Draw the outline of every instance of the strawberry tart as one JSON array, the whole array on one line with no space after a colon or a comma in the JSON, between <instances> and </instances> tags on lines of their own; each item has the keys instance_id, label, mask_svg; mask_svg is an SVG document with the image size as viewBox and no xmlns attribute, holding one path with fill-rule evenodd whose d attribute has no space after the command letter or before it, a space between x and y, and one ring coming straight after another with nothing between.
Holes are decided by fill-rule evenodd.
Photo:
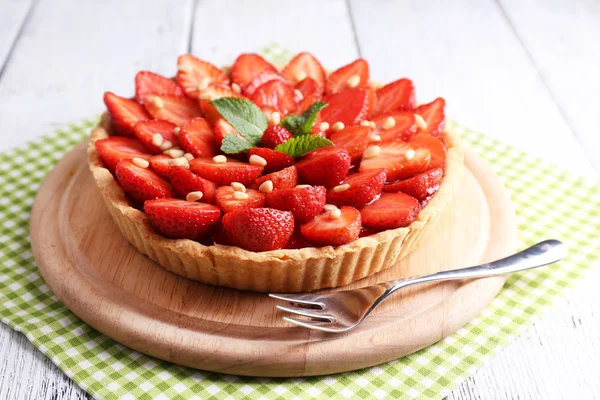
<instances>
[{"instance_id":1,"label":"strawberry tart","mask_svg":"<svg viewBox=\"0 0 600 400\"><path fill-rule=\"evenodd\" d=\"M257 54L241 54L230 68L221 69L188 53L177 58L177 76L173 79L143 70L135 76L135 98L126 98L107 91L104 96L107 111L91 134L88 155L89 166L111 216L132 245L169 271L204 283L254 291L298 292L345 285L394 265L416 247L438 214L448 205L462 178L463 156L456 136L445 126L444 99L439 98L424 104L416 104L414 83L405 78L383 85L370 81L368 62L361 58L328 74L311 53L300 53L282 68L277 68Z\"/></svg>"}]
</instances>

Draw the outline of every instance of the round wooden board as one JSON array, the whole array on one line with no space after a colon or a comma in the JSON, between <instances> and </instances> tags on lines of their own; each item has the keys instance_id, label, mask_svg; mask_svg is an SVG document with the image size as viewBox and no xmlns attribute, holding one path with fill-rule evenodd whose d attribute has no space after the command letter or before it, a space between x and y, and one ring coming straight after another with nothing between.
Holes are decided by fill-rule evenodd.
<instances>
[{"instance_id":1,"label":"round wooden board","mask_svg":"<svg viewBox=\"0 0 600 400\"><path fill-rule=\"evenodd\" d=\"M82 143L64 157L47 178L37 196L32 213L31 238L34 254L44 279L60 300L80 318L101 332L121 343L141 352L175 363L200 369L240 375L263 376L306 376L336 373L376 365L411 353L438 341L464 325L492 300L505 282L504 277L423 285L406 289L385 302L358 328L346 334L330 334L292 326L282 321L282 313L275 308L276 301L263 294L246 292L200 284L168 272L133 248L122 236L106 209L86 163L86 143ZM347 287L361 287L384 281L473 265L503 257L516 249L516 224L509 196L491 169L472 152L467 150L465 161L467 169L462 187L449 207L439 217L418 249L395 266Z\"/></svg>"}]
</instances>

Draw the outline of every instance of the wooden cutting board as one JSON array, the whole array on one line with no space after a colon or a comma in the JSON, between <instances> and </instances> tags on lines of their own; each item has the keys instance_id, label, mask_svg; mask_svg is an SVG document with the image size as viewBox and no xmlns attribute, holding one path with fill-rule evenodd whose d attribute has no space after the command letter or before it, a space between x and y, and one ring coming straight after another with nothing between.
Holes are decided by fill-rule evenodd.
<instances>
[{"instance_id":1,"label":"wooden cutting board","mask_svg":"<svg viewBox=\"0 0 600 400\"><path fill-rule=\"evenodd\" d=\"M276 301L261 294L203 285L168 272L133 248L121 235L105 207L86 164L86 143L82 143L64 157L46 179L37 196L32 213L31 238L34 254L43 277L59 299L80 318L101 332L121 343L139 351L171 362L200 369L240 375L267 376L299 376L329 374L371 366L401 357L438 341L464 325L491 301L505 282L504 277L424 285L403 290L384 303L358 328L346 334L330 334L292 326L281 320L282 313L275 308ZM357 282L347 287L361 287L384 281L468 266L497 259L512 253L516 247L516 227L513 209L507 192L489 167L472 152L467 150L465 161L467 169L462 187L449 207L439 217L418 249L394 267Z\"/></svg>"}]
</instances>

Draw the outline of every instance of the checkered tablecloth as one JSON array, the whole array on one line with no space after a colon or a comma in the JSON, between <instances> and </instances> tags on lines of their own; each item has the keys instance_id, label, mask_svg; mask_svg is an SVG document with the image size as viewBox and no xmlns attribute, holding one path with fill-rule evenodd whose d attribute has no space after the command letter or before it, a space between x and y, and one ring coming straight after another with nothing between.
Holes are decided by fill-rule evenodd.
<instances>
[{"instance_id":1,"label":"checkered tablecloth","mask_svg":"<svg viewBox=\"0 0 600 400\"><path fill-rule=\"evenodd\" d=\"M474 319L449 337L419 352L379 366L354 372L325 377L285 379L249 378L204 372L178 366L146 356L123 346L92 329L61 304L41 278L32 255L29 240L29 219L34 197L46 174L64 153L86 137L97 120L87 120L73 125L6 153L0 154L0 318L3 323L20 332L80 386L97 399L224 399L231 398L304 399L318 396L326 398L401 398L440 399L535 321L588 271L600 265L600 187L560 170L545 162L456 124L452 124L464 141L489 161L512 194L516 209L521 248L547 238L563 239L571 250L567 258L561 262L545 268L512 275L496 299ZM272 59L285 57L286 53L275 47L266 52Z\"/></svg>"}]
</instances>

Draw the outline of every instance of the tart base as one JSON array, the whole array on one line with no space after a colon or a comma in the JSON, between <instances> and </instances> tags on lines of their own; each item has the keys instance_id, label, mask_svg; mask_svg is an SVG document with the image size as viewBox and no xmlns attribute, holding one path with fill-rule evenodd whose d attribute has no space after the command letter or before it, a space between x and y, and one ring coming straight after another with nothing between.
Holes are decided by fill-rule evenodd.
<instances>
[{"instance_id":1,"label":"tart base","mask_svg":"<svg viewBox=\"0 0 600 400\"><path fill-rule=\"evenodd\" d=\"M258 292L304 292L343 286L392 266L416 248L440 212L448 205L459 186L463 175L463 154L459 140L455 134L447 128L442 137L448 153L447 167L438 191L421 211L417 219L407 227L383 231L342 246L299 249L295 250L285 249L256 253L232 246L217 245L207 246L188 239L170 239L160 236L153 230L149 218L141 211L133 207L114 177L104 166L95 147L95 142L108 137L111 131L110 117L104 113L98 126L92 131L88 149L88 164L108 210L122 233L133 246L166 269L183 277L208 284Z\"/></svg>"}]
</instances>

